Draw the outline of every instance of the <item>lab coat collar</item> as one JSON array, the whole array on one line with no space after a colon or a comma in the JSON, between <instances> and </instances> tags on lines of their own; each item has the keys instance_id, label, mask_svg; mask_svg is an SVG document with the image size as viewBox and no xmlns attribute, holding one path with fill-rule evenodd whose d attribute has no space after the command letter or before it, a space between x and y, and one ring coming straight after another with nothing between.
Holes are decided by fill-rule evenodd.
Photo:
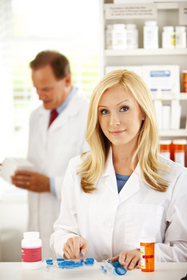
<instances>
[{"instance_id":1,"label":"lab coat collar","mask_svg":"<svg viewBox=\"0 0 187 280\"><path fill-rule=\"evenodd\" d=\"M40 130L44 138L46 137L47 133L57 129L60 127L61 127L67 123L69 117L76 115L80 109L80 106L77 106L77 105L80 101L76 93L77 93L77 91L70 101L67 106L62 112L55 120L51 125L48 129L48 127L50 116L50 110L47 110L42 107L42 108L40 111L40 115L39 120Z\"/></svg>"},{"instance_id":2,"label":"lab coat collar","mask_svg":"<svg viewBox=\"0 0 187 280\"><path fill-rule=\"evenodd\" d=\"M142 180L141 177L140 167L139 162L137 165L134 171L124 186L119 194L118 193L116 175L115 177L115 172L113 164L112 155L112 148L110 148L109 154L106 163L105 168L101 177L107 177L105 183L115 196L119 196L119 204L120 204L126 200L138 191L139 191L140 187L140 180Z\"/></svg>"}]
</instances>

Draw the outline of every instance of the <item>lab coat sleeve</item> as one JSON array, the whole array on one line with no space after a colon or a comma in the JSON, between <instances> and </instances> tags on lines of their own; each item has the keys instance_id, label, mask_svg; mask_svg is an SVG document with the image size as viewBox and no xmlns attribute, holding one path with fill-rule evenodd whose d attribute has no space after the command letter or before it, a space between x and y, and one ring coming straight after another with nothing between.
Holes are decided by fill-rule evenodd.
<instances>
[{"instance_id":1,"label":"lab coat sleeve","mask_svg":"<svg viewBox=\"0 0 187 280\"><path fill-rule=\"evenodd\" d=\"M176 184L175 184L171 201L166 213L166 217L168 225L167 229L165 233L165 239L163 243L156 244L156 261L161 262L187 262L187 172L183 172L178 178Z\"/></svg>"},{"instance_id":2,"label":"lab coat sleeve","mask_svg":"<svg viewBox=\"0 0 187 280\"><path fill-rule=\"evenodd\" d=\"M66 244L67 239L76 236L80 236L79 231L77 220L76 206L75 195L75 182L76 172L73 172L72 168L71 167L71 160L70 162L65 175L61 193L61 206L59 218L57 220L54 224L53 229L54 227L54 233L51 235L50 244L51 247L58 257L62 257L63 255L63 249L65 242Z\"/></svg>"}]
</instances>

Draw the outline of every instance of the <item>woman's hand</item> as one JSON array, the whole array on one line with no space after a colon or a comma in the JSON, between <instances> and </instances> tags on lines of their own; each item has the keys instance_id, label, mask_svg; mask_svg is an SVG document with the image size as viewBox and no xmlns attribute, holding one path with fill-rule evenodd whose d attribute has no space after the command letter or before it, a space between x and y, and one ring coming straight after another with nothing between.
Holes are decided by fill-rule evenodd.
<instances>
[{"instance_id":1,"label":"woman's hand","mask_svg":"<svg viewBox=\"0 0 187 280\"><path fill-rule=\"evenodd\" d=\"M123 265L126 270L131 270L135 268L135 267L139 269L141 266L141 261L140 250L138 249L134 250L126 251L120 253L120 254L114 257L109 259L112 263L118 260L119 261L121 265Z\"/></svg>"},{"instance_id":2,"label":"woman's hand","mask_svg":"<svg viewBox=\"0 0 187 280\"><path fill-rule=\"evenodd\" d=\"M67 259L80 259L80 252L82 253L83 257L84 258L87 252L88 248L88 243L84 238L76 236L77 237L69 238L67 241L64 246L63 250L64 254Z\"/></svg>"}]
</instances>

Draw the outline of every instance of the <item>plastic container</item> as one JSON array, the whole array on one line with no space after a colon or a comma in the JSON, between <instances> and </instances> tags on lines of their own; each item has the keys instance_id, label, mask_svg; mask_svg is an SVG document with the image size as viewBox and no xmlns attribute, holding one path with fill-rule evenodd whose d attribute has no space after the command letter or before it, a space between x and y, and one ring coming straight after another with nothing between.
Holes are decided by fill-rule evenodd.
<instances>
[{"instance_id":1,"label":"plastic container","mask_svg":"<svg viewBox=\"0 0 187 280\"><path fill-rule=\"evenodd\" d=\"M106 46L106 49L112 49L112 33L113 25L107 25L106 28L105 37L106 41L105 39Z\"/></svg>"},{"instance_id":2,"label":"plastic container","mask_svg":"<svg viewBox=\"0 0 187 280\"><path fill-rule=\"evenodd\" d=\"M27 269L38 269L42 267L42 242L40 238L39 237L39 232L25 232L23 235L24 239L21 242L22 260L22 268Z\"/></svg>"},{"instance_id":3,"label":"plastic container","mask_svg":"<svg viewBox=\"0 0 187 280\"><path fill-rule=\"evenodd\" d=\"M170 49L175 47L175 36L174 27L172 26L165 26L163 27L162 38L162 48L168 48Z\"/></svg>"},{"instance_id":4,"label":"plastic container","mask_svg":"<svg viewBox=\"0 0 187 280\"><path fill-rule=\"evenodd\" d=\"M178 48L186 48L186 27L184 26L176 26L175 29L175 47Z\"/></svg>"},{"instance_id":5,"label":"plastic container","mask_svg":"<svg viewBox=\"0 0 187 280\"><path fill-rule=\"evenodd\" d=\"M183 70L185 71L182 71L183 75L183 92L185 92L186 94L187 90L187 70Z\"/></svg>"},{"instance_id":6,"label":"plastic container","mask_svg":"<svg viewBox=\"0 0 187 280\"><path fill-rule=\"evenodd\" d=\"M155 237L151 236L147 236L149 237L141 237L140 240L140 245L141 263L141 271L144 272L153 272L155 267L155 257L154 259L155 253Z\"/></svg>"},{"instance_id":7,"label":"plastic container","mask_svg":"<svg viewBox=\"0 0 187 280\"><path fill-rule=\"evenodd\" d=\"M174 157L174 161L182 165L183 166L185 166L186 154L186 143L187 143L186 139L180 139L178 140L173 140Z\"/></svg>"},{"instance_id":8,"label":"plastic container","mask_svg":"<svg viewBox=\"0 0 187 280\"><path fill-rule=\"evenodd\" d=\"M113 24L112 35L112 48L115 49L126 49L126 33L125 24Z\"/></svg>"},{"instance_id":9,"label":"plastic container","mask_svg":"<svg viewBox=\"0 0 187 280\"><path fill-rule=\"evenodd\" d=\"M159 30L157 25L157 21L145 21L145 26L143 27L144 47L146 49L157 49L159 47L158 40L158 30Z\"/></svg>"},{"instance_id":10,"label":"plastic container","mask_svg":"<svg viewBox=\"0 0 187 280\"><path fill-rule=\"evenodd\" d=\"M137 49L138 47L138 30L136 28L136 24L128 24L126 25L127 41L127 49Z\"/></svg>"},{"instance_id":11,"label":"plastic container","mask_svg":"<svg viewBox=\"0 0 187 280\"><path fill-rule=\"evenodd\" d=\"M160 147L160 153L165 157L169 159L171 158L171 140L161 140L159 141Z\"/></svg>"}]
</instances>

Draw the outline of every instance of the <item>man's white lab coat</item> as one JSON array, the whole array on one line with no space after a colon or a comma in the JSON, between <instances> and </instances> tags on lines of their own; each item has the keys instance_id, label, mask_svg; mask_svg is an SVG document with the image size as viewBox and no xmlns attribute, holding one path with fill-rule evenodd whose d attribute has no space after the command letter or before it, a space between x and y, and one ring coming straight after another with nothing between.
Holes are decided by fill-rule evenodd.
<instances>
[{"instance_id":1,"label":"man's white lab coat","mask_svg":"<svg viewBox=\"0 0 187 280\"><path fill-rule=\"evenodd\" d=\"M43 246L43 258L51 257L53 253L50 247L50 237L53 231L53 224L59 215L60 207L61 189L64 176L70 159L75 156L80 154L83 152L88 150L88 145L85 140L87 118L88 106L88 102L82 98L80 94L77 91L69 102L67 106L62 112L48 128L50 116L50 110L45 110L42 105L32 113L30 120L30 130L29 143L28 158L35 166L36 172L41 173L49 177L54 177L56 195L52 193L46 192L42 193L30 192L28 196L29 202L29 225L28 227L30 231L39 231Z\"/></svg>"},{"instance_id":2,"label":"man's white lab coat","mask_svg":"<svg viewBox=\"0 0 187 280\"><path fill-rule=\"evenodd\" d=\"M63 247L68 238L78 235L84 238L88 241L88 250L87 257L92 257L99 261L117 255L123 251L140 248L139 238L143 236L156 236L156 260L161 262L166 261L183 262L187 262L187 169L159 155L159 160L171 167L170 173L159 172L163 178L170 182L167 192L161 192L155 191L145 184L141 178L139 163L119 194L117 190L117 185L115 173L112 161L112 153L111 151L104 171L96 186L97 190L92 193L84 193L80 187L80 177L76 175L76 170L81 161L79 157L76 157L70 161L66 175L63 183L60 215L54 226L55 231L51 237L51 246L58 256L63 256Z\"/></svg>"}]
</instances>

